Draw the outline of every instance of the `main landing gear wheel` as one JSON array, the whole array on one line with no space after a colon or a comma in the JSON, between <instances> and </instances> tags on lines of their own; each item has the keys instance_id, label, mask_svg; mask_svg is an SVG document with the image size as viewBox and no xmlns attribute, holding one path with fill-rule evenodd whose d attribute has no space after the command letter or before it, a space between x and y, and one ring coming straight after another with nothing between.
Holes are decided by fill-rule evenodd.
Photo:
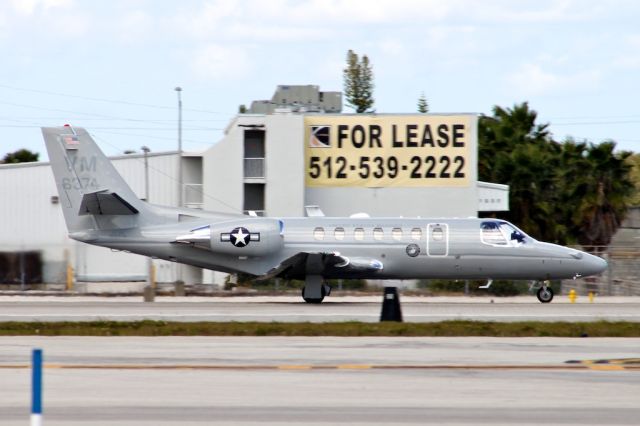
<instances>
[{"instance_id":1,"label":"main landing gear wheel","mask_svg":"<svg viewBox=\"0 0 640 426\"><path fill-rule=\"evenodd\" d=\"M326 292L325 287L326 286L322 285L321 290L321 298L309 298L305 297L305 290L303 287L302 292L302 296L304 300L306 303L319 304L323 301L325 296L327 295Z\"/></svg>"},{"instance_id":2,"label":"main landing gear wheel","mask_svg":"<svg viewBox=\"0 0 640 426\"><path fill-rule=\"evenodd\" d=\"M553 290L550 287L544 286L537 291L537 296L538 300L542 303L549 303L553 300L554 294Z\"/></svg>"}]
</instances>

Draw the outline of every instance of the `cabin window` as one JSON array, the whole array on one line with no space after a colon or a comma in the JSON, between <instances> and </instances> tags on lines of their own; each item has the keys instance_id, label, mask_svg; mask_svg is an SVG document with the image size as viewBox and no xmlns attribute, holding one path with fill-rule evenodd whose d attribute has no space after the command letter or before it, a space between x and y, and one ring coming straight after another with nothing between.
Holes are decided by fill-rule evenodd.
<instances>
[{"instance_id":1,"label":"cabin window","mask_svg":"<svg viewBox=\"0 0 640 426\"><path fill-rule=\"evenodd\" d=\"M444 233L443 228L439 226L436 226L431 229L431 235L433 240L436 241L442 241L444 238Z\"/></svg>"},{"instance_id":2,"label":"cabin window","mask_svg":"<svg viewBox=\"0 0 640 426\"><path fill-rule=\"evenodd\" d=\"M360 241L364 240L365 232L363 228L355 228L354 231L354 239L358 241Z\"/></svg>"},{"instance_id":3,"label":"cabin window","mask_svg":"<svg viewBox=\"0 0 640 426\"><path fill-rule=\"evenodd\" d=\"M325 233L324 228L320 227L316 227L313 232L314 239L317 240L323 240L325 235Z\"/></svg>"},{"instance_id":4,"label":"cabin window","mask_svg":"<svg viewBox=\"0 0 640 426\"><path fill-rule=\"evenodd\" d=\"M521 231L510 224L505 222L501 222L499 226L503 233L507 238L510 245L514 246L518 246L523 244L527 242L527 238L525 234Z\"/></svg>"},{"instance_id":5,"label":"cabin window","mask_svg":"<svg viewBox=\"0 0 640 426\"><path fill-rule=\"evenodd\" d=\"M392 238L397 241L399 241L401 240L403 236L403 232L401 228L396 227L392 229Z\"/></svg>"},{"instance_id":6,"label":"cabin window","mask_svg":"<svg viewBox=\"0 0 640 426\"><path fill-rule=\"evenodd\" d=\"M413 228L411 231L411 238L414 240L420 240L422 237L422 232L421 228Z\"/></svg>"},{"instance_id":7,"label":"cabin window","mask_svg":"<svg viewBox=\"0 0 640 426\"><path fill-rule=\"evenodd\" d=\"M378 241L382 240L384 236L384 232L382 228L378 227L375 227L373 231L373 236L374 240L378 240Z\"/></svg>"},{"instance_id":8,"label":"cabin window","mask_svg":"<svg viewBox=\"0 0 640 426\"><path fill-rule=\"evenodd\" d=\"M530 241L530 238L516 227L504 221L487 221L481 223L481 239L483 243L498 246L508 246L517 247Z\"/></svg>"},{"instance_id":9,"label":"cabin window","mask_svg":"<svg viewBox=\"0 0 640 426\"><path fill-rule=\"evenodd\" d=\"M344 228L340 227L336 227L334 231L334 236L336 240L344 240L345 235L345 231Z\"/></svg>"},{"instance_id":10,"label":"cabin window","mask_svg":"<svg viewBox=\"0 0 640 426\"><path fill-rule=\"evenodd\" d=\"M483 222L481 225L481 236L482 242L487 244L494 245L507 246L507 241L500 228L498 222Z\"/></svg>"}]
</instances>

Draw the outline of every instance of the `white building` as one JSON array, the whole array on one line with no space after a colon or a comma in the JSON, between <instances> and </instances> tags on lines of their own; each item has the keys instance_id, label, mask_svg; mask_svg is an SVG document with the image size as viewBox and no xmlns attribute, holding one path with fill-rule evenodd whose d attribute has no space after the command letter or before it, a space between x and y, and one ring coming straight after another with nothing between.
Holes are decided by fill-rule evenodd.
<instances>
[{"instance_id":1,"label":"white building","mask_svg":"<svg viewBox=\"0 0 640 426\"><path fill-rule=\"evenodd\" d=\"M49 163L0 164L0 253L39 252L42 262L42 281L50 283L65 283L67 260L74 266L77 281L140 281L146 279L146 262L144 257L80 243L68 238L53 175ZM153 153L148 153L149 201L156 204L177 205L178 183L177 179L178 157L177 152ZM201 184L202 180L202 157L196 154L183 154L184 197L187 207L202 208ZM116 168L140 198L145 198L145 162L142 153L111 157ZM178 277L178 265L163 261L156 261L158 282L174 282ZM182 266L181 274L185 282L202 281L201 271L197 268ZM0 283L4 280L11 265L0 262Z\"/></svg>"},{"instance_id":2,"label":"white building","mask_svg":"<svg viewBox=\"0 0 640 426\"><path fill-rule=\"evenodd\" d=\"M484 211L508 210L508 186L477 182L477 116L472 114L297 114L286 111L272 114L240 114L231 120L222 139L203 154L183 154L183 200L187 207L230 212L253 212L275 216L303 216L306 212L305 206L316 205L328 216L340 216L363 212L373 216L470 217ZM77 281L119 281L142 280L146 279L146 261L144 257L79 243L69 239L59 205L53 176L48 163L0 164L0 284L7 275L8 265L2 262L2 253L39 251L42 261L42 280L49 283L64 282L67 260L74 266ZM149 153L149 202L174 206L178 203L178 152ZM187 283L223 284L222 274L156 260L158 282L173 282L180 277ZM144 154L132 154L112 158L114 165L140 198L145 198L145 177Z\"/></svg>"},{"instance_id":3,"label":"white building","mask_svg":"<svg viewBox=\"0 0 640 426\"><path fill-rule=\"evenodd\" d=\"M224 138L203 154L204 210L233 211L254 211L271 216L305 216L305 206L316 205L328 216L343 216L363 212L372 216L475 217L479 212L508 210L508 186L477 181L477 116L472 114L384 114L378 115L356 114L296 114L284 112L273 114L244 114L236 116L226 127ZM333 167L334 179L312 180L311 162L316 152L321 154L320 174L327 173L327 165ZM325 133L334 147L310 148L312 129ZM437 137L439 126L448 126L449 146L439 147ZM452 128L459 122L465 126L457 148L453 148ZM382 179L371 179L379 159L383 161ZM425 127L431 130L433 148L428 141L422 147ZM334 178L341 166L345 176L344 183ZM465 176L458 180L453 178L462 162L465 167L459 172ZM373 129L375 140L371 143L368 129ZM366 175L366 163L370 167L368 180L361 177ZM328 163L326 154L331 151L334 156ZM413 171L422 178L410 179ZM426 157L432 157L435 164L428 163ZM395 170L392 174L388 165L393 165ZM435 178L425 178L429 172Z\"/></svg>"}]
</instances>

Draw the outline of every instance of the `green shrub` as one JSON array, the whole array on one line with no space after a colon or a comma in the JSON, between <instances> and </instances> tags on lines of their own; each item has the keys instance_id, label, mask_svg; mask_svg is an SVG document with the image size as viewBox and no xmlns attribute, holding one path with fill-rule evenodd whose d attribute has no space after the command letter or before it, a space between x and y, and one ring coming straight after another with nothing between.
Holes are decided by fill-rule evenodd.
<instances>
[{"instance_id":1,"label":"green shrub","mask_svg":"<svg viewBox=\"0 0 640 426\"><path fill-rule=\"evenodd\" d=\"M342 279L342 290L363 290L367 288L367 284L366 280L360 279ZM335 279L331 280L328 280L328 284L334 289L340 288L340 280Z\"/></svg>"},{"instance_id":2,"label":"green shrub","mask_svg":"<svg viewBox=\"0 0 640 426\"><path fill-rule=\"evenodd\" d=\"M478 295L484 295L488 294L496 296L513 296L523 294L529 293L529 283L524 281L497 280L493 281L492 285L486 290L479 287L487 284L486 280L468 280L468 286L469 294ZM465 289L465 280L449 280L436 279L432 280L420 280L417 285L420 288L429 290L434 293L464 293ZM559 291L559 282L551 284L555 292Z\"/></svg>"}]
</instances>

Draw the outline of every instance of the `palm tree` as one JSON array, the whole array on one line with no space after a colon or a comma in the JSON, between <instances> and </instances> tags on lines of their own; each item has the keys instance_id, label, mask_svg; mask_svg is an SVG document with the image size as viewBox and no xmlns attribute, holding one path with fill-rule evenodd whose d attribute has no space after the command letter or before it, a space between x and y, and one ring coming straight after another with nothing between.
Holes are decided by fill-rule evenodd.
<instances>
[{"instance_id":1,"label":"palm tree","mask_svg":"<svg viewBox=\"0 0 640 426\"><path fill-rule=\"evenodd\" d=\"M585 149L582 161L576 162L574 179L568 181L569 196L574 202L574 209L571 220L578 242L587 249L595 251L603 251L610 243L613 236L619 227L626 214L630 199L634 191L634 185L630 177L631 167L628 160L632 153L624 151L615 152L615 142L607 141L599 144L585 144Z\"/></svg>"},{"instance_id":2,"label":"palm tree","mask_svg":"<svg viewBox=\"0 0 640 426\"><path fill-rule=\"evenodd\" d=\"M510 210L492 215L512 221L534 237L562 244L578 242L589 250L593 247L604 249L611 241L625 215L635 187L630 175L632 164L629 152L615 152L615 143L611 141L595 144L568 139L563 143L555 142L548 131L548 124L536 124L537 113L529 108L528 103L516 104L512 109L505 109L495 106L491 117L481 117L479 123L479 179L510 185Z\"/></svg>"},{"instance_id":3,"label":"palm tree","mask_svg":"<svg viewBox=\"0 0 640 426\"><path fill-rule=\"evenodd\" d=\"M512 221L520 226L534 237L556 242L560 226L555 219L555 164L558 159L559 146L551 140L546 124L536 124L537 113L529 108L527 102L515 105L512 109L504 109L497 106L493 108L493 117L481 117L479 125L479 179L510 185L510 211L500 212L494 215Z\"/></svg>"}]
</instances>

